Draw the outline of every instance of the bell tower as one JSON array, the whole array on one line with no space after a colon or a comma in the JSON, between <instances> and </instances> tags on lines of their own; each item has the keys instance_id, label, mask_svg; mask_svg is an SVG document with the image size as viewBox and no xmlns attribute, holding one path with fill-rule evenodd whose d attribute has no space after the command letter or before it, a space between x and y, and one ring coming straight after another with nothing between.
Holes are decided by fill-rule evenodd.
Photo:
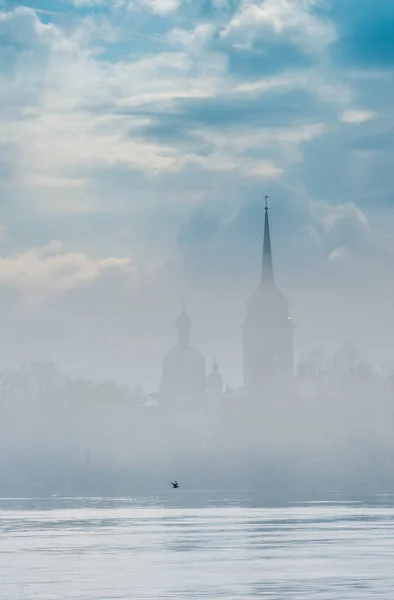
<instances>
[{"instance_id":1,"label":"bell tower","mask_svg":"<svg viewBox=\"0 0 394 600\"><path fill-rule=\"evenodd\" d=\"M258 288L247 302L247 314L243 326L243 380L246 393L254 395L263 391L267 384L291 377L293 373L293 350L294 326L289 314L289 307L288 302L275 283L270 230L268 201L269 197L265 195L265 216L261 280Z\"/></svg>"}]
</instances>

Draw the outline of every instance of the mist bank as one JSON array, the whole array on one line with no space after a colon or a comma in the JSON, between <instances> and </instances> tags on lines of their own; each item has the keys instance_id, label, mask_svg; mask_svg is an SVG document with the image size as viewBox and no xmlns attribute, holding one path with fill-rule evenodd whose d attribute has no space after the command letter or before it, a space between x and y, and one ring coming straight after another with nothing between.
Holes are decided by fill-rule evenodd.
<instances>
[{"instance_id":1,"label":"mist bank","mask_svg":"<svg viewBox=\"0 0 394 600\"><path fill-rule=\"evenodd\" d=\"M394 380L391 369L377 371L348 346L331 357L318 350L303 358L294 381L269 386L260 398L242 399L229 395L199 403L155 404L138 386L132 389L112 383L97 383L67 378L51 364L24 365L19 369L1 373L0 403L0 496L98 495L117 496L152 493L168 489L171 480L177 479L184 490L249 490L271 494L278 500L306 500L335 493L359 495L394 493L394 477L391 466L394 460Z\"/></svg>"}]
</instances>

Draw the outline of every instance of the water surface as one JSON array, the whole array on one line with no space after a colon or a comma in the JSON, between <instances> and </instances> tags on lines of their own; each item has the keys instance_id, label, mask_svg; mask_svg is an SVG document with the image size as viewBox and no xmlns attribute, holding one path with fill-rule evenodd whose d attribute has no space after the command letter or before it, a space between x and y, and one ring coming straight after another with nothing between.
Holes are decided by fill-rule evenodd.
<instances>
[{"instance_id":1,"label":"water surface","mask_svg":"<svg viewBox=\"0 0 394 600\"><path fill-rule=\"evenodd\" d=\"M247 599L337 600L392 599L394 591L394 508L387 497L367 502L339 502L303 503L274 508L258 506L243 493L203 494L181 492L177 497L169 493L145 498L97 499L0 499L0 597L9 600L84 600L195 599L200 598L236 600Z\"/></svg>"}]
</instances>

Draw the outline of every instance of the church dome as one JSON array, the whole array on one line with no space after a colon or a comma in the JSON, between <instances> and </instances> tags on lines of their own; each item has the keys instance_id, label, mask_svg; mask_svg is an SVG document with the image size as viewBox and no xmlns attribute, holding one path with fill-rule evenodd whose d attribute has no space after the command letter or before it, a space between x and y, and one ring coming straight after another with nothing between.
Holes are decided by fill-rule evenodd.
<instances>
[{"instance_id":1,"label":"church dome","mask_svg":"<svg viewBox=\"0 0 394 600\"><path fill-rule=\"evenodd\" d=\"M182 347L178 345L171 349L163 359L163 368L170 369L182 366L188 369L203 368L205 372L205 360L200 352L195 348L191 346Z\"/></svg>"},{"instance_id":2,"label":"church dome","mask_svg":"<svg viewBox=\"0 0 394 600\"><path fill-rule=\"evenodd\" d=\"M199 351L190 345L189 340L189 335L191 326L191 322L183 307L182 313L176 322L178 333L178 344L167 353L163 360L162 373L161 391L163 395L174 400L180 401L202 397L206 394L206 375L205 360Z\"/></svg>"}]
</instances>

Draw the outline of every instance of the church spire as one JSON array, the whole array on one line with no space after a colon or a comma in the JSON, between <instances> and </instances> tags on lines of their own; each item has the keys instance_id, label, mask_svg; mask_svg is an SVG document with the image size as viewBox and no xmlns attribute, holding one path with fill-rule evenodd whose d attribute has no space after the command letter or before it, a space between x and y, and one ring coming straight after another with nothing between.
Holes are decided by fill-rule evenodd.
<instances>
[{"instance_id":1,"label":"church spire","mask_svg":"<svg viewBox=\"0 0 394 600\"><path fill-rule=\"evenodd\" d=\"M189 346L190 342L190 337L191 321L186 312L185 303L183 302L181 314L178 318L175 323L178 330L178 345L184 347Z\"/></svg>"},{"instance_id":2,"label":"church spire","mask_svg":"<svg viewBox=\"0 0 394 600\"><path fill-rule=\"evenodd\" d=\"M269 197L267 194L265 197L265 224L264 231L263 254L262 263L261 284L273 284L274 282L273 262L272 257L272 253L270 235L269 219L268 214L268 201Z\"/></svg>"}]
</instances>

